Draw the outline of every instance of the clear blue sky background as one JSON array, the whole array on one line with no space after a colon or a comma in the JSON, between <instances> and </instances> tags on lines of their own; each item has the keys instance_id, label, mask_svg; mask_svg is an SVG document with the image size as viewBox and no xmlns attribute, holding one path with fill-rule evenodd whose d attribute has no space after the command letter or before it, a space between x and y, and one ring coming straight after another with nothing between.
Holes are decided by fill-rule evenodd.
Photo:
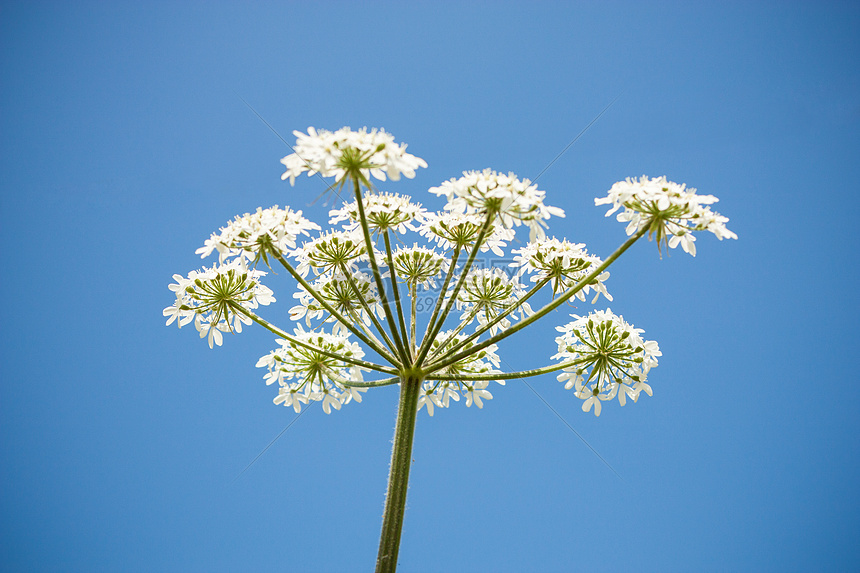
<instances>
[{"instance_id":1,"label":"clear blue sky background","mask_svg":"<svg viewBox=\"0 0 860 573\"><path fill-rule=\"evenodd\" d=\"M532 178L617 95L619 100L539 181L549 203L566 209L568 218L551 221L551 230L605 256L624 240L623 228L592 201L626 176L663 175L717 196L738 242L701 237L695 260L679 251L660 259L655 244L640 243L611 270L612 307L660 343L664 355L650 379L656 395L624 408L608 404L600 418L580 412L578 401L549 375L530 383L620 473L620 480L520 382L508 383L483 410L459 406L419 420L401 557L401 571L843 571L860 569L860 432L857 357L857 183L860 178L860 10L856 3L418 3L130 3L3 3L0 7L0 230L2 266L0 324L0 569L10 571L368 571L375 559L397 397L396 387L382 389L328 417L316 405L238 479L233 479L296 415L275 405L255 361L275 345L271 335L254 326L213 351L190 329L165 328L160 310L172 302L171 275L200 267L194 250L233 215L271 204L289 205L325 225L328 206L308 205L323 189L315 178L290 187L279 179L287 147L242 104L243 97L288 140L293 129L383 126L430 164L416 179L385 187L440 208L426 189L467 169L494 168ZM554 327L568 318L562 314L502 346L508 369L542 366L554 351ZM293 291L282 273L268 282L282 301L265 315L284 324Z\"/></svg>"}]
</instances>

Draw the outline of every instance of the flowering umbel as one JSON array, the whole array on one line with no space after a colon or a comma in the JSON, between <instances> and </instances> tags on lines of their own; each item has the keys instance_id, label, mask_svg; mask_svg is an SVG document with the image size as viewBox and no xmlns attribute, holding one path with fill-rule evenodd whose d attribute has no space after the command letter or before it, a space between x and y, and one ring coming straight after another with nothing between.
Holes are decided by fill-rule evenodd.
<instances>
[{"instance_id":1,"label":"flowering umbel","mask_svg":"<svg viewBox=\"0 0 860 573\"><path fill-rule=\"evenodd\" d=\"M168 287L177 294L173 305L164 309L163 315L168 317L167 326L176 321L179 327L193 321L201 337L208 337L209 346L222 345L222 332L241 332L243 324L251 324L251 319L241 310L248 311L253 310L259 305L267 305L275 301L272 291L256 280L266 272L246 269L241 260L236 260L214 267L192 272L186 277L177 274L173 277L177 282Z\"/></svg>"},{"instance_id":2,"label":"flowering umbel","mask_svg":"<svg viewBox=\"0 0 860 573\"><path fill-rule=\"evenodd\" d=\"M428 166L424 160L406 152L406 144L394 144L394 137L383 130L372 129L369 133L365 127L357 132L345 127L333 133L325 130L316 131L312 126L306 134L294 130L297 140L293 153L280 161L286 167L286 171L282 176L282 180L290 179L290 183L294 185L296 177L306 171L309 176L319 172L324 177L334 176L338 183L348 176L359 179L369 187L369 176L382 181L389 179L396 182L403 175L408 178L414 178L416 168Z\"/></svg>"},{"instance_id":3,"label":"flowering umbel","mask_svg":"<svg viewBox=\"0 0 860 573\"><path fill-rule=\"evenodd\" d=\"M658 343L641 339L642 330L635 328L607 309L606 311L597 311L585 317L572 316L578 320L556 328L563 334L557 338L558 352L553 358L563 358L568 365L558 377L559 382L564 380L566 389L575 388L574 395L584 401L582 408L587 413L593 405L595 415L599 417L601 410L601 401L612 400L617 394L620 405L624 406L628 397L636 402L642 390L651 397L652 391L646 380L648 372L657 365L657 357L661 356Z\"/></svg>"},{"instance_id":4,"label":"flowering umbel","mask_svg":"<svg viewBox=\"0 0 860 573\"><path fill-rule=\"evenodd\" d=\"M694 189L667 180L665 176L651 179L643 175L639 180L630 178L614 184L605 198L595 198L595 205L611 204L612 208L606 213L607 217L623 206L624 210L616 218L622 222L628 222L626 231L629 236L642 229L647 229L650 238L656 238L658 244L668 244L669 249L681 244L684 251L695 257L696 252L694 231L709 231L720 239L726 238L737 239L736 234L724 227L728 219L711 210L709 206L719 200L711 195L697 195Z\"/></svg>"},{"instance_id":5,"label":"flowering umbel","mask_svg":"<svg viewBox=\"0 0 860 573\"><path fill-rule=\"evenodd\" d=\"M303 407L319 401L326 415L362 398L370 388L400 384L400 398L377 571L393 571L396 567L416 416L423 408L429 416L455 402L481 409L492 396L489 383L559 372L558 378L587 411L600 416L603 403L617 399L621 407L653 392L647 377L661 355L658 344L608 309L594 309L558 328L556 363L524 371L504 372L498 344L574 298L582 303L614 300L607 288L609 265L645 234L659 245L696 254L695 233L709 231L721 239L738 237L724 226L728 220L709 208L717 199L661 177L630 179L613 184L606 197L594 199L625 223L629 238L606 259L588 253L584 244L546 236L549 218L565 216L561 209L545 204L546 193L530 180L492 170L468 171L428 190L447 201L442 210L433 213L407 196L377 189L377 183L415 177L417 170L428 165L384 130L343 128L333 132L311 128L298 133L294 152L281 160L291 186L302 173L334 178L333 188L352 190L352 197L330 213L330 224L341 227L325 230L293 210L276 206L239 216L208 238L198 252L203 258L218 253L217 265L174 277L175 303L162 311L168 323L181 327L192 322L211 347L222 344L224 333L239 333L244 325L256 323L276 335L277 348L259 359L256 366L266 369L265 383L279 387L273 402L301 412ZM272 291L260 283L265 268L279 267L296 283L289 315L294 322L291 333L257 315L258 308L276 302ZM528 241L508 255L505 250L515 240L518 227L528 227Z\"/></svg>"}]
</instances>

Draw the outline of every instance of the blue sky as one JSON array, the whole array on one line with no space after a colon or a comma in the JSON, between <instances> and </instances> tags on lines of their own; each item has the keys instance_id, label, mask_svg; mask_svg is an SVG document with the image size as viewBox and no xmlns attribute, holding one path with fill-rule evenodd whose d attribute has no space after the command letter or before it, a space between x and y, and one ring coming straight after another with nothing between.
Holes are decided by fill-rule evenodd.
<instances>
[{"instance_id":1,"label":"blue sky","mask_svg":"<svg viewBox=\"0 0 860 573\"><path fill-rule=\"evenodd\" d=\"M758 571L860 569L860 423L858 377L851 366L858 341L856 198L860 145L860 10L855 3L369 3L13 3L0 3L0 232L3 262L0 363L0 569L11 571L367 571L375 559L397 397L396 388L379 389L330 416L311 408L246 472L242 470L296 415L274 404L255 361L275 345L271 335L254 326L213 351L190 329L166 328L160 310L171 303L170 277L201 266L194 249L236 214L275 204L291 206L324 226L330 205L310 202L323 190L319 180L283 183L279 159L290 151L242 102L243 97L288 141L294 129L383 126L430 165L415 178L387 187L438 209L443 204L425 190L466 170L489 167L533 178L612 100L617 102L539 179L549 204L565 208L567 218L551 221L550 232L605 256L624 240L623 226L592 205L617 179L662 174L716 196L739 241L700 237L696 259L677 251L659 258L655 244L639 243L611 269L612 308L660 343L664 357L649 378L655 396L593 417L550 375L529 382L616 470L620 480L522 383L510 382L481 410L459 406L419 419L400 563L402 571ZM568 320L560 314L501 346L507 368L543 366L555 349L553 327ZM281 300L265 316L284 325L293 290L283 273L269 283Z\"/></svg>"}]
</instances>

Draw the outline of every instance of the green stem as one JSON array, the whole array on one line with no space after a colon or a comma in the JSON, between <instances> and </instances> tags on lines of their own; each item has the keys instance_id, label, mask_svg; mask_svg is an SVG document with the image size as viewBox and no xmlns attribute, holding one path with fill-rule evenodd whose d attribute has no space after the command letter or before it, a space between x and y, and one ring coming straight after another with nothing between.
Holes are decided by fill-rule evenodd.
<instances>
[{"instance_id":1,"label":"green stem","mask_svg":"<svg viewBox=\"0 0 860 573\"><path fill-rule=\"evenodd\" d=\"M457 262L459 257L459 248L455 248L446 276L443 282L441 290L429 322L425 331L425 335L419 348L419 355L423 352L424 346L431 343L430 338L430 334L433 330L438 316L445 298L445 294L455 271Z\"/></svg>"},{"instance_id":2,"label":"green stem","mask_svg":"<svg viewBox=\"0 0 860 573\"><path fill-rule=\"evenodd\" d=\"M353 277L345 265L341 262L340 269L341 273L346 277L347 281L361 302L363 308L368 315L372 323L381 335L388 346L393 352L397 352L397 348L393 343L369 306L367 302L361 294ZM385 354L386 359L395 364L399 364L391 354Z\"/></svg>"},{"instance_id":3,"label":"green stem","mask_svg":"<svg viewBox=\"0 0 860 573\"><path fill-rule=\"evenodd\" d=\"M363 388L380 387L394 384L400 381L400 376L380 380L370 381L353 380L342 377L332 369L327 367L323 367L327 376L332 380L345 387L352 387Z\"/></svg>"},{"instance_id":4,"label":"green stem","mask_svg":"<svg viewBox=\"0 0 860 573\"><path fill-rule=\"evenodd\" d=\"M423 341L421 349L418 356L415 361L415 365L421 365L427 354L432 344L432 341L441 329L456 300L458 294L466 280L470 269L479 250L487 232L495 215L490 213L483 225L468 259L463 268L460 276L445 307L439 316L438 320L429 336ZM439 296L444 297L444 291Z\"/></svg>"},{"instance_id":5,"label":"green stem","mask_svg":"<svg viewBox=\"0 0 860 573\"><path fill-rule=\"evenodd\" d=\"M432 361L439 353L444 351L447 344L452 340L469 324L470 324L480 311L483 306L483 303L478 303L466 318L467 319L462 320L458 327L448 335L448 336L443 342L438 345L437 349L430 354L428 360ZM452 354L457 350L453 348L445 354Z\"/></svg>"},{"instance_id":6,"label":"green stem","mask_svg":"<svg viewBox=\"0 0 860 573\"><path fill-rule=\"evenodd\" d=\"M410 290L411 308L410 333L410 345L413 357L417 353L416 342L416 315L417 283L414 282L408 286Z\"/></svg>"},{"instance_id":7,"label":"green stem","mask_svg":"<svg viewBox=\"0 0 860 573\"><path fill-rule=\"evenodd\" d=\"M238 305L230 305L234 312L244 315L250 319L271 332L295 345L306 348L324 355L338 360L365 368L389 374L398 374L396 370L369 362L337 354L299 340L253 313Z\"/></svg>"},{"instance_id":8,"label":"green stem","mask_svg":"<svg viewBox=\"0 0 860 573\"><path fill-rule=\"evenodd\" d=\"M410 363L407 350L404 346L398 332L391 309L380 272L376 260L372 242L364 208L359 179L355 176L353 179L357 208L365 242L368 257L371 264L371 267L385 312L387 321L396 347L396 354L400 357L404 364Z\"/></svg>"},{"instance_id":9,"label":"green stem","mask_svg":"<svg viewBox=\"0 0 860 573\"><path fill-rule=\"evenodd\" d=\"M536 369L507 373L498 373L476 374L472 375L464 374L459 374L455 376L437 375L430 374L425 378L428 380L436 380L465 381L469 380L476 381L486 380L490 381L516 379L536 376L557 371L572 366L583 363L588 361L588 359L580 359L568 361L554 365Z\"/></svg>"},{"instance_id":10,"label":"green stem","mask_svg":"<svg viewBox=\"0 0 860 573\"><path fill-rule=\"evenodd\" d=\"M383 234L384 243L386 249L387 263L389 267L389 276L392 286L395 303L402 337L405 343L407 340L407 330L402 309L400 294L396 272L394 265L388 230L386 229Z\"/></svg>"},{"instance_id":11,"label":"green stem","mask_svg":"<svg viewBox=\"0 0 860 573\"><path fill-rule=\"evenodd\" d=\"M412 461L412 449L419 396L422 384L421 377L406 376L401 383L401 389L387 491L379 549L375 573L392 573L396 571L400 540L406 503L409 474Z\"/></svg>"},{"instance_id":12,"label":"green stem","mask_svg":"<svg viewBox=\"0 0 860 573\"><path fill-rule=\"evenodd\" d=\"M597 268L575 285L563 293L556 299L545 306L534 314L506 330L458 354L443 359L423 368L424 372L428 374L439 370L456 362L513 334L535 322L568 300L587 285L648 231L647 226L629 238Z\"/></svg>"},{"instance_id":13,"label":"green stem","mask_svg":"<svg viewBox=\"0 0 860 573\"><path fill-rule=\"evenodd\" d=\"M309 293L334 317L348 328L355 335L383 357L387 361L396 366L401 366L393 357L380 346L376 344L365 336L348 321L311 286L278 251L271 252L282 265L297 281L305 290Z\"/></svg>"},{"instance_id":14,"label":"green stem","mask_svg":"<svg viewBox=\"0 0 860 573\"><path fill-rule=\"evenodd\" d=\"M485 325L480 327L472 334L458 343L445 353L446 354L438 359L442 359L446 356L452 356L468 344L490 329L502 320L520 307L533 295L549 282L550 278L544 278L536 284L520 299L510 305L507 309ZM431 355L431 359L435 358Z\"/></svg>"},{"instance_id":15,"label":"green stem","mask_svg":"<svg viewBox=\"0 0 860 573\"><path fill-rule=\"evenodd\" d=\"M340 380L339 381L343 386L352 387L365 387L363 388L379 387L391 385L398 383L400 379L399 375L394 377L380 380L370 381L362 381Z\"/></svg>"}]
</instances>

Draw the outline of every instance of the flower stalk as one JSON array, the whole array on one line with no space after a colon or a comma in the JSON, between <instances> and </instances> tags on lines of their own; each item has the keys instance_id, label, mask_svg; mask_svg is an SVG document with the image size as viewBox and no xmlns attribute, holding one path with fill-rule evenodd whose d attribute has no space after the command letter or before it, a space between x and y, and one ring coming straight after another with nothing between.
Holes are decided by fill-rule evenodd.
<instances>
[{"instance_id":1,"label":"flower stalk","mask_svg":"<svg viewBox=\"0 0 860 573\"><path fill-rule=\"evenodd\" d=\"M391 246L389 236L389 231L386 229L383 234L383 236L386 252L386 258L389 270L393 295L395 302L400 330L404 346L409 357L412 358L410 350L408 341L410 340L407 334L408 331L406 326L401 303L400 290L398 284L395 266L393 262Z\"/></svg>"},{"instance_id":2,"label":"flower stalk","mask_svg":"<svg viewBox=\"0 0 860 573\"><path fill-rule=\"evenodd\" d=\"M390 468L376 568L376 573L393 573L396 569L405 511L409 476L412 460L412 451L418 406L419 393L422 385L421 376L407 375L401 378L400 395L395 432L391 456Z\"/></svg>"},{"instance_id":3,"label":"flower stalk","mask_svg":"<svg viewBox=\"0 0 860 573\"><path fill-rule=\"evenodd\" d=\"M410 359L397 328L395 321L376 259L370 234L370 230L365 213L360 183L360 177L356 176L353 178L356 201L368 257L370 262L372 271L383 306L390 331L394 341L394 347L392 349L404 363L408 363Z\"/></svg>"},{"instance_id":4,"label":"flower stalk","mask_svg":"<svg viewBox=\"0 0 860 573\"><path fill-rule=\"evenodd\" d=\"M647 227L638 231L624 243L598 267L574 286L569 289L535 313L504 332L495 335L471 348L471 352L485 348L515 333L541 318L568 300L581 290L647 232ZM451 365L468 356L464 351L427 366L426 372L431 373Z\"/></svg>"},{"instance_id":5,"label":"flower stalk","mask_svg":"<svg viewBox=\"0 0 860 573\"><path fill-rule=\"evenodd\" d=\"M399 364L378 342L365 337L350 321L341 316L339 312L330 305L294 268L283 256L280 252L275 251L272 254L277 261L288 271L299 284L313 296L315 300L329 312L339 323L344 325L363 342L372 348L387 360L394 365ZM351 273L346 274L349 280L352 280ZM373 320L373 312L368 312L368 313Z\"/></svg>"},{"instance_id":6,"label":"flower stalk","mask_svg":"<svg viewBox=\"0 0 860 573\"><path fill-rule=\"evenodd\" d=\"M457 295L462 287L464 282L480 248L481 244L492 221L492 215L488 215L475 242L474 246L462 270L459 278L444 309L438 317L437 321L433 326L432 330L422 343L414 364L421 365L429 350L432 342L438 334L456 300ZM439 296L441 301L445 295L444 290Z\"/></svg>"},{"instance_id":7,"label":"flower stalk","mask_svg":"<svg viewBox=\"0 0 860 573\"><path fill-rule=\"evenodd\" d=\"M281 338L301 347L318 352L326 356L347 362L354 365L364 368L390 374L397 374L396 370L380 365L346 356L320 348L302 341L296 337L292 336L248 310L237 305L233 305L235 312L239 313Z\"/></svg>"}]
</instances>

